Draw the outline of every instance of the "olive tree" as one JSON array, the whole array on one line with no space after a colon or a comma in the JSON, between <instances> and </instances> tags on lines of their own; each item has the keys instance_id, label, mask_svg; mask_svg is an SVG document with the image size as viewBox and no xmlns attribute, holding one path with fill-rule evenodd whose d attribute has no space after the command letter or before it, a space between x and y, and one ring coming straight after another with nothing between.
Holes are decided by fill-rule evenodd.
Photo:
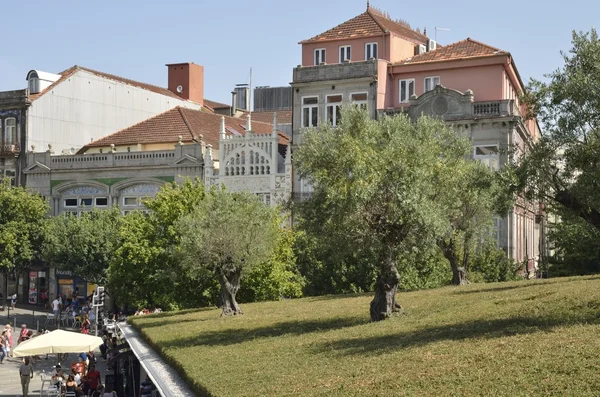
<instances>
[{"instance_id":1,"label":"olive tree","mask_svg":"<svg viewBox=\"0 0 600 397\"><path fill-rule=\"evenodd\" d=\"M223 315L242 314L242 310L236 300L236 295L240 288L242 279L247 271L271 258L278 237L280 220L276 210L262 203L256 196L249 193L231 193L221 189L213 189L198 205L196 209L177 222L176 226L180 236L179 254L184 266L193 272L204 273L208 269L218 281L221 287L220 304Z\"/></svg>"},{"instance_id":2,"label":"olive tree","mask_svg":"<svg viewBox=\"0 0 600 397\"><path fill-rule=\"evenodd\" d=\"M366 111L350 106L342 109L342 122L336 127L324 124L318 129L309 129L302 132L302 143L294 154L294 162L300 177L313 182L314 190L311 198L294 206L300 227L319 228L326 233L339 236L340 247L350 244L363 250L376 250L378 259L378 274L375 287L375 295L370 306L371 321L380 321L402 308L396 301L399 278L397 263L401 252L424 250L436 244L438 237L443 235L451 228L448 213L448 195L459 195L461 190L453 188L454 178L449 177L457 167L463 167L469 159L471 144L467 138L446 127L441 120L423 117L413 123L406 115L382 116L375 120L370 119Z\"/></svg>"}]
</instances>

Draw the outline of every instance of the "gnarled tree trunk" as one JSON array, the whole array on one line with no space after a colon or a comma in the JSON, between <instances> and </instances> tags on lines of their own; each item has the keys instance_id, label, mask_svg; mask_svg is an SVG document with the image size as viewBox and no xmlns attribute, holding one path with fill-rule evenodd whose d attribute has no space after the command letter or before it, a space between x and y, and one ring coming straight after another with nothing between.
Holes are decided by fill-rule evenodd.
<instances>
[{"instance_id":1,"label":"gnarled tree trunk","mask_svg":"<svg viewBox=\"0 0 600 397\"><path fill-rule=\"evenodd\" d=\"M244 314L236 300L236 295L240 287L240 281L241 271L238 270L233 272L221 271L219 275L219 280L221 287L221 291L220 302L222 310L221 315L231 315Z\"/></svg>"},{"instance_id":2,"label":"gnarled tree trunk","mask_svg":"<svg viewBox=\"0 0 600 397\"><path fill-rule=\"evenodd\" d=\"M469 283L467 279L467 275L466 262L468 259L466 252L464 258L463 263L461 263L455 249L455 242L452 237L448 242L444 241L440 241L440 246L442 250L444 256L449 262L451 266L453 274L452 283L454 285L466 285Z\"/></svg>"},{"instance_id":3,"label":"gnarled tree trunk","mask_svg":"<svg viewBox=\"0 0 600 397\"><path fill-rule=\"evenodd\" d=\"M381 321L390 317L392 313L402 310L401 305L396 302L396 294L399 282L399 275L391 251L383 261L381 271L377 279L374 297L370 304L370 311L371 321Z\"/></svg>"}]
</instances>

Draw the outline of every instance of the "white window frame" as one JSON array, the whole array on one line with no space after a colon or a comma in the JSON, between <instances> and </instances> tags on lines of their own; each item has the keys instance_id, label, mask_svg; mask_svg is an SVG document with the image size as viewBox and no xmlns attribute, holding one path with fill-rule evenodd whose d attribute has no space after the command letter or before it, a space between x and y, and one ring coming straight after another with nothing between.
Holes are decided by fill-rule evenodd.
<instances>
[{"instance_id":1,"label":"white window frame","mask_svg":"<svg viewBox=\"0 0 600 397\"><path fill-rule=\"evenodd\" d=\"M370 43L366 43L365 46L365 60L369 60L372 58L378 58L378 43L376 42L372 42ZM370 46L371 53L371 57L368 56L369 48ZM374 51L373 52L373 47L376 50ZM375 52L375 54L372 53Z\"/></svg>"},{"instance_id":2,"label":"white window frame","mask_svg":"<svg viewBox=\"0 0 600 397\"><path fill-rule=\"evenodd\" d=\"M37 93L40 91L38 87L39 87L39 78L37 77L30 77L28 81L28 88L30 93L33 94Z\"/></svg>"},{"instance_id":3,"label":"white window frame","mask_svg":"<svg viewBox=\"0 0 600 397\"><path fill-rule=\"evenodd\" d=\"M359 107L363 107L368 110L368 92L354 92L350 93L350 102L359 106ZM352 98L356 95L364 95L362 94L366 95L366 99L364 100L355 100Z\"/></svg>"},{"instance_id":4,"label":"white window frame","mask_svg":"<svg viewBox=\"0 0 600 397\"><path fill-rule=\"evenodd\" d=\"M4 123L5 125L5 143L8 144L12 144L15 142L17 133L17 122L16 118L12 117L8 118L6 118ZM9 121L15 122L13 123L15 124L9 127ZM9 137L9 132L11 135L10 140Z\"/></svg>"},{"instance_id":5,"label":"white window frame","mask_svg":"<svg viewBox=\"0 0 600 397\"><path fill-rule=\"evenodd\" d=\"M347 60L351 60L351 45L343 45L338 47L339 63L343 63ZM344 50L343 54L342 55L342 50Z\"/></svg>"},{"instance_id":6,"label":"white window frame","mask_svg":"<svg viewBox=\"0 0 600 397\"><path fill-rule=\"evenodd\" d=\"M139 205L139 198L136 196L124 196L122 201L124 207L135 207ZM131 198L135 199L135 204L126 204L126 199L131 199Z\"/></svg>"},{"instance_id":7,"label":"white window frame","mask_svg":"<svg viewBox=\"0 0 600 397\"><path fill-rule=\"evenodd\" d=\"M473 159L481 162L488 166L492 170L500 170L500 161L499 144L478 144L473 146ZM492 148L492 146L495 150L495 154L477 155L477 148ZM492 161L495 161L495 164L492 164Z\"/></svg>"},{"instance_id":8,"label":"white window frame","mask_svg":"<svg viewBox=\"0 0 600 397\"><path fill-rule=\"evenodd\" d=\"M424 78L424 93L433 90L437 85L441 84L441 80L439 76L429 76ZM432 85L431 86L428 90L427 84L429 80L430 81ZM435 79L437 79L437 84L433 84L435 83Z\"/></svg>"},{"instance_id":9,"label":"white window frame","mask_svg":"<svg viewBox=\"0 0 600 397\"><path fill-rule=\"evenodd\" d=\"M315 95L307 96L301 97L301 126L304 128L317 127L319 123L319 97ZM317 103L313 104L304 104L305 99L312 99L317 98ZM305 123L304 115L305 109L309 109L308 123ZM315 125L312 125L313 115L314 112L316 112L316 121Z\"/></svg>"},{"instance_id":10,"label":"white window frame","mask_svg":"<svg viewBox=\"0 0 600 397\"><path fill-rule=\"evenodd\" d=\"M65 197L67 198L63 198L63 208L78 208L79 204L79 198L77 197ZM67 205L67 200L75 200L75 205Z\"/></svg>"},{"instance_id":11,"label":"white window frame","mask_svg":"<svg viewBox=\"0 0 600 397\"><path fill-rule=\"evenodd\" d=\"M324 48L319 48L314 50L314 65L319 65L322 63L326 63L326 49Z\"/></svg>"},{"instance_id":12,"label":"white window frame","mask_svg":"<svg viewBox=\"0 0 600 397\"><path fill-rule=\"evenodd\" d=\"M327 95L325 103L326 107L326 114L327 121L331 123L332 126L336 127L341 120L341 108L343 101L343 94L339 93L337 94L333 94ZM339 102L328 102L329 97L337 97L341 97ZM332 117L330 121L329 117L329 108L333 108L332 111ZM338 121L338 117L340 118Z\"/></svg>"},{"instance_id":13,"label":"white window frame","mask_svg":"<svg viewBox=\"0 0 600 397\"><path fill-rule=\"evenodd\" d=\"M93 203L94 207L107 207L108 205L108 197L94 197ZM96 204L98 199L106 199L107 203L103 205Z\"/></svg>"},{"instance_id":14,"label":"white window frame","mask_svg":"<svg viewBox=\"0 0 600 397\"><path fill-rule=\"evenodd\" d=\"M410 97L415 94L415 79L413 78L411 79L401 79L398 81L399 97L399 102L402 103L407 103L410 101ZM403 95L402 84L403 82L406 83L406 87L405 87L407 92L405 92L406 96L406 100L402 100L402 93ZM412 82L413 91L411 94L409 87L411 82Z\"/></svg>"}]
</instances>

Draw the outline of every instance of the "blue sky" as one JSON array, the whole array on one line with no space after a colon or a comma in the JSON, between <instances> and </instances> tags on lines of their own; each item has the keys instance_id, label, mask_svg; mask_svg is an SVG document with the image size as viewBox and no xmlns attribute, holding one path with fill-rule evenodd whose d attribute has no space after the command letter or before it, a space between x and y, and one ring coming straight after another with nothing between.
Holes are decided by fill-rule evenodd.
<instances>
[{"instance_id":1,"label":"blue sky","mask_svg":"<svg viewBox=\"0 0 600 397\"><path fill-rule=\"evenodd\" d=\"M167 63L192 62L205 66L205 98L229 103L231 90L235 84L248 82L249 68L253 67L253 86L268 85L272 86L287 85L291 80L293 66L300 64L301 48L298 42L311 37L363 12L366 7L366 0L306 0L302 1L264 0L193 1L171 0L105 0L93 2L77 0L54 1L13 1L3 4L2 30L5 44L0 56L0 90L25 88L25 75L31 68L57 73L75 64L160 86L167 85ZM572 0L568 2L541 0L500 1L462 0L432 0L426 1L373 0L371 4L409 22L413 28L427 28L428 35L433 38L435 26L452 29L448 31L438 31L437 38L441 44L448 44L469 37L511 52L523 79L538 78L561 65L559 51L570 49L571 30L589 31L600 19L600 2L596 0Z\"/></svg>"}]
</instances>

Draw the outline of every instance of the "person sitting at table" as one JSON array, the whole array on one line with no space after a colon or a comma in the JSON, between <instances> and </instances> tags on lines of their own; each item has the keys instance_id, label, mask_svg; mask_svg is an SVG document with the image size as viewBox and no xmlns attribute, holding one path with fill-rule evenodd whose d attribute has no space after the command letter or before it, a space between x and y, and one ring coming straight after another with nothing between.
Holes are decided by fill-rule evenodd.
<instances>
[{"instance_id":1,"label":"person sitting at table","mask_svg":"<svg viewBox=\"0 0 600 397\"><path fill-rule=\"evenodd\" d=\"M53 384L59 388L61 387L64 380L65 379L65 375L60 364L56 364L54 371L52 373L52 378Z\"/></svg>"},{"instance_id":2,"label":"person sitting at table","mask_svg":"<svg viewBox=\"0 0 600 397\"><path fill-rule=\"evenodd\" d=\"M75 380L74 379L73 375L69 375L65 384L65 396L79 396L82 394L82 390L79 388Z\"/></svg>"}]
</instances>

